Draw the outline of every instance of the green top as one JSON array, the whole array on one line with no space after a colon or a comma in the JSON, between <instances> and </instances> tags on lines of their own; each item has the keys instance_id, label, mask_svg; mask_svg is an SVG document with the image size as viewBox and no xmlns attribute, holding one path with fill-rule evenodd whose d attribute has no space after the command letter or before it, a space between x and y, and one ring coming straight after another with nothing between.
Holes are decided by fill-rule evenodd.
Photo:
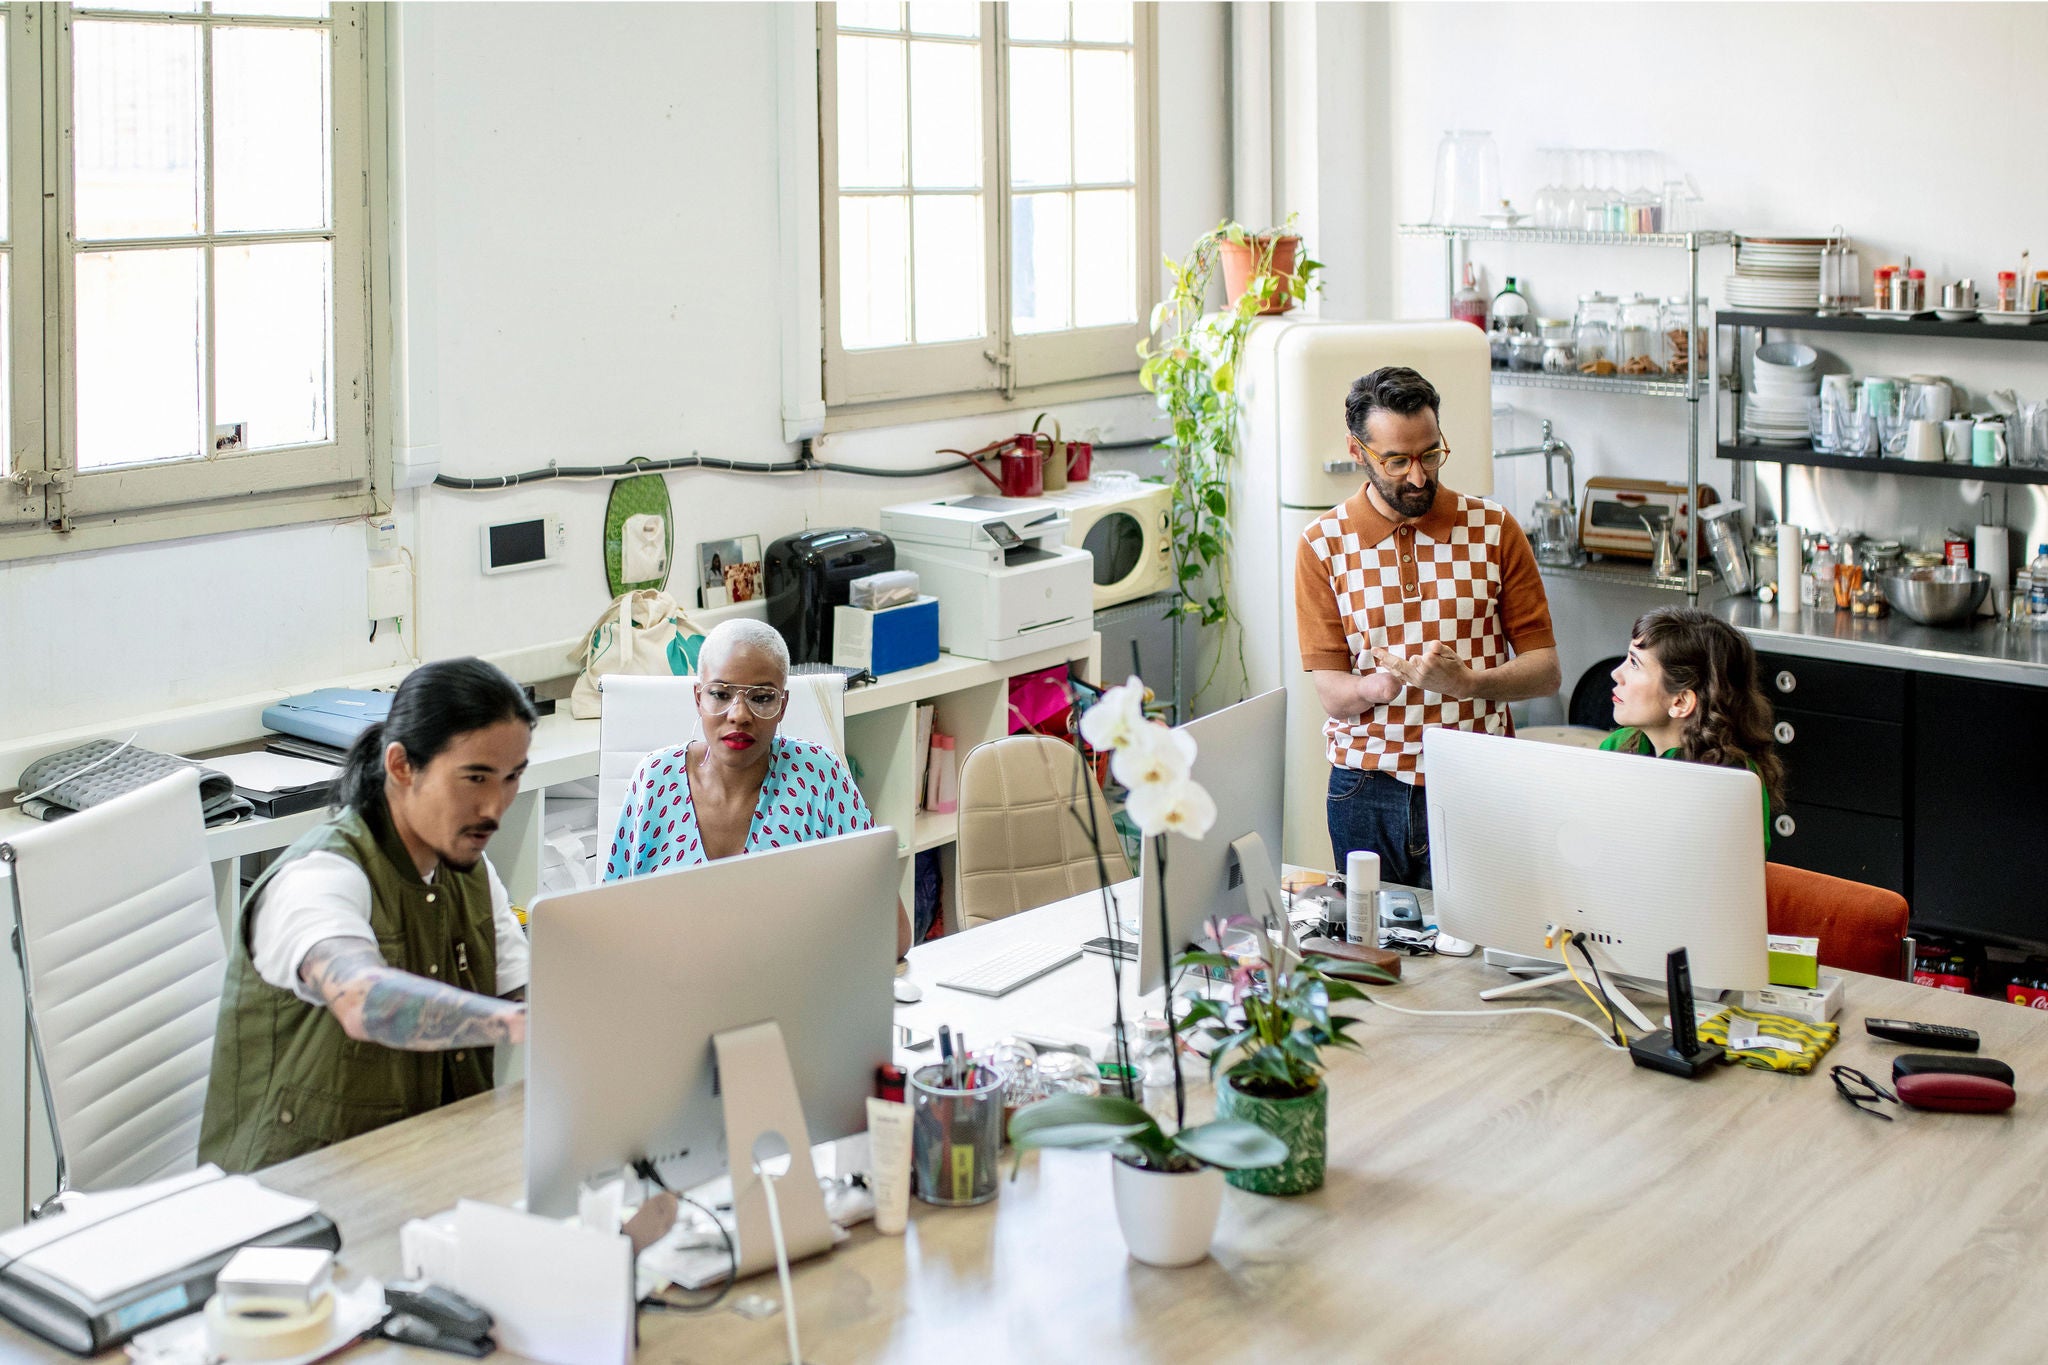
<instances>
[{"instance_id":1,"label":"green top","mask_svg":"<svg viewBox=\"0 0 2048 1365\"><path fill-rule=\"evenodd\" d=\"M496 933L486 872L481 863L463 873L443 866L431 884L424 881L384 812L366 816L350 806L334 814L287 849L248 893L229 957L198 1154L232 1172L257 1170L491 1088L493 1053L486 1048L447 1052L403 1051L349 1038L333 1013L263 981L251 961L252 910L279 867L314 850L335 853L362 867L371 886L371 923L379 951L388 965L479 993L496 994Z\"/></svg>"},{"instance_id":2,"label":"green top","mask_svg":"<svg viewBox=\"0 0 2048 1365\"><path fill-rule=\"evenodd\" d=\"M1609 734L1598 747L1603 751L1616 752L1683 760L1685 755L1676 747L1664 750L1661 755L1655 755L1653 745L1646 733L1637 727L1621 727ZM1767 855L1771 842L1771 807L1769 790L1765 787L1762 794L1764 848ZM1752 762L1749 766L1753 773L1756 767Z\"/></svg>"}]
</instances>

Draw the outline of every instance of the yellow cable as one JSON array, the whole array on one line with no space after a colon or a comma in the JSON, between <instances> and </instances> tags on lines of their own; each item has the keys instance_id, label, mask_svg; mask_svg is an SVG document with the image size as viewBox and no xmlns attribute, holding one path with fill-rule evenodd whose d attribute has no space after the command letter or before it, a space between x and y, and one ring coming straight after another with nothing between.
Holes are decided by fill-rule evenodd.
<instances>
[{"instance_id":1,"label":"yellow cable","mask_svg":"<svg viewBox=\"0 0 2048 1365\"><path fill-rule=\"evenodd\" d=\"M1607 1019L1611 1028L1625 1045L1627 1038L1619 1023L1600 996L1578 974L1570 959L1569 948L1574 935L1570 930L1562 930L1563 940L1560 950L1561 958L1573 980Z\"/></svg>"}]
</instances>

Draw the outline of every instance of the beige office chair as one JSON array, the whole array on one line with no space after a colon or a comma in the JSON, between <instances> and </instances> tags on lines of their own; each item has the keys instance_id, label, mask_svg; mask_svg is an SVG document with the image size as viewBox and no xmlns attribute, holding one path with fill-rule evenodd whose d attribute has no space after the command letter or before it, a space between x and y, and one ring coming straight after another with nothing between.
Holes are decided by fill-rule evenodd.
<instances>
[{"instance_id":1,"label":"beige office chair","mask_svg":"<svg viewBox=\"0 0 2048 1365\"><path fill-rule=\"evenodd\" d=\"M0 844L0 860L11 865L11 900L32 1041L52 1125L59 1193L129 1186L194 1168L226 962L211 870L206 854L197 770L186 770Z\"/></svg>"},{"instance_id":2,"label":"beige office chair","mask_svg":"<svg viewBox=\"0 0 2048 1365\"><path fill-rule=\"evenodd\" d=\"M961 925L966 928L1098 888L1098 844L1088 838L1088 806L1093 806L1101 858L1113 883L1131 876L1107 803L1091 773L1085 774L1086 804L1076 808L1077 783L1085 778L1072 745L1038 735L1016 735L979 745L969 753L960 773L957 857Z\"/></svg>"},{"instance_id":3,"label":"beige office chair","mask_svg":"<svg viewBox=\"0 0 2048 1365\"><path fill-rule=\"evenodd\" d=\"M616 674L601 679L600 747L597 808L599 830L609 844L635 770L649 754L688 744L702 733L694 692L695 676L639 676ZM834 674L798 674L789 678L789 703L778 734L822 744L843 757L845 750L844 677Z\"/></svg>"}]
</instances>

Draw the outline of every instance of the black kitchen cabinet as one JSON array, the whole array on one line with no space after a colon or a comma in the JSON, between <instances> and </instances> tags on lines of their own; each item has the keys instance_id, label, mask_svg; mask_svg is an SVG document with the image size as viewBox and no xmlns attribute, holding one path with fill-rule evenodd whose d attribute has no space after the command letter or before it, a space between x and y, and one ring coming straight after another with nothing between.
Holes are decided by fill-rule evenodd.
<instances>
[{"instance_id":1,"label":"black kitchen cabinet","mask_svg":"<svg viewBox=\"0 0 2048 1365\"><path fill-rule=\"evenodd\" d=\"M2048 880L2031 866L2048 831L2048 689L1925 674L1916 679L1911 730L1913 754L1911 900L1915 925L2031 945L2048 945Z\"/></svg>"},{"instance_id":2,"label":"black kitchen cabinet","mask_svg":"<svg viewBox=\"0 0 2048 1365\"><path fill-rule=\"evenodd\" d=\"M1915 678L1901 670L1759 652L1758 658L1764 690L1774 704L1774 732L1785 771L1784 808L1774 813L1771 860L1908 894L1914 847L1909 826L1909 723Z\"/></svg>"}]
</instances>

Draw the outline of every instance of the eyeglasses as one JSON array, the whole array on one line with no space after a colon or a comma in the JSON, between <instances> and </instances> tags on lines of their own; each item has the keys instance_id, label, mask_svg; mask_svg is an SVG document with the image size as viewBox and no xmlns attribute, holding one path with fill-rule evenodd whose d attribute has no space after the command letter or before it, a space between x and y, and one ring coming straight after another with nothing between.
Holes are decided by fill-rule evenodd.
<instances>
[{"instance_id":1,"label":"eyeglasses","mask_svg":"<svg viewBox=\"0 0 2048 1365\"><path fill-rule=\"evenodd\" d=\"M775 717L786 695L786 690L765 685L741 689L722 683L700 684L699 692L702 699L718 712L728 711L736 697L744 697L747 707L759 719L771 719Z\"/></svg>"},{"instance_id":2,"label":"eyeglasses","mask_svg":"<svg viewBox=\"0 0 2048 1365\"><path fill-rule=\"evenodd\" d=\"M1834 1065L1829 1072L1839 1094L1855 1109L1887 1122L1892 1121L1892 1116L1878 1108L1880 1100L1899 1103L1896 1095L1858 1070L1844 1065Z\"/></svg>"},{"instance_id":3,"label":"eyeglasses","mask_svg":"<svg viewBox=\"0 0 2048 1365\"><path fill-rule=\"evenodd\" d=\"M1405 476L1414 464L1419 463L1426 473L1435 473L1450 456L1451 452L1447 446L1438 446L1416 456L1400 455L1382 455L1354 437L1350 438L1352 446L1370 457L1383 473L1396 478Z\"/></svg>"}]
</instances>

